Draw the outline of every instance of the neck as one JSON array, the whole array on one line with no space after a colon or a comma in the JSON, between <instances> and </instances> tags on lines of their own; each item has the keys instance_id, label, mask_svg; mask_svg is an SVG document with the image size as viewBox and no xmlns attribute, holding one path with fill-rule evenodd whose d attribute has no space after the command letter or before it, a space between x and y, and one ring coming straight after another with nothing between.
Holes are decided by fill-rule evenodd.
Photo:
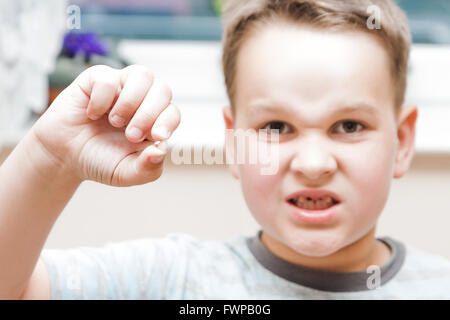
<instances>
[{"instance_id":1,"label":"neck","mask_svg":"<svg viewBox=\"0 0 450 320\"><path fill-rule=\"evenodd\" d=\"M377 265L381 267L389 260L391 253L388 246L375 238L375 227L370 232L355 242L347 246L328 256L322 257L313 257L303 255L295 251L283 243L275 239L263 231L261 236L261 240L263 244L271 253L280 258L291 263L314 269L337 272L347 272L366 271L370 265Z\"/></svg>"}]
</instances>

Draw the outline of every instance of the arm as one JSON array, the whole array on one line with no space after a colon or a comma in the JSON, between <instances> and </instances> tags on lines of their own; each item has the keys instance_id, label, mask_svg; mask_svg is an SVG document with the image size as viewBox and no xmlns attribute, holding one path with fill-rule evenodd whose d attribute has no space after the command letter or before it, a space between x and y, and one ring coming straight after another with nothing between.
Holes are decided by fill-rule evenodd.
<instances>
[{"instance_id":1,"label":"arm","mask_svg":"<svg viewBox=\"0 0 450 320\"><path fill-rule=\"evenodd\" d=\"M18 299L23 297L28 298L49 299L48 281L44 264L40 262L35 269L39 256L48 235L58 216L72 196L81 182L74 177L66 173L65 169L52 160L38 142L31 130L11 153L0 168L0 299ZM29 282L38 286L28 286Z\"/></svg>"},{"instance_id":2,"label":"arm","mask_svg":"<svg viewBox=\"0 0 450 320\"><path fill-rule=\"evenodd\" d=\"M49 298L48 278L44 264L38 260L45 241L55 221L82 181L89 180L116 186L128 186L147 183L156 180L162 174L167 145L165 141L156 145L154 141L167 139L180 123L180 111L171 103L172 95L170 88L158 78L154 80L151 72L145 67L133 66L118 70L103 66L95 66L86 70L67 88L60 94L13 151L0 168L0 298ZM136 130L141 133L140 138L131 135ZM124 120L117 123L114 116L119 116Z\"/></svg>"}]
</instances>

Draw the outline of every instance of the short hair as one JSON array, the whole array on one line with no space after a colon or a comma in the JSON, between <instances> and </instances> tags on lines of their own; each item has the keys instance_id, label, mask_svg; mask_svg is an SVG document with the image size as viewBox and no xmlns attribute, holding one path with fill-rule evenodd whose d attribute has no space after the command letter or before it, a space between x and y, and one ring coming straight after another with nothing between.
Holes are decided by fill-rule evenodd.
<instances>
[{"instance_id":1,"label":"short hair","mask_svg":"<svg viewBox=\"0 0 450 320\"><path fill-rule=\"evenodd\" d=\"M279 20L311 26L316 28L336 31L343 30L356 30L366 32L379 38L387 51L390 61L390 73L394 82L394 102L396 115L404 102L407 80L408 62L411 43L411 36L406 15L393 0L259 0L226 0L222 14L223 32L222 65L227 93L233 113L235 112L235 85L236 67L239 50L250 31L261 25L265 25ZM373 5L379 8L381 15L378 28L369 29L367 24L373 13L368 8Z\"/></svg>"}]
</instances>

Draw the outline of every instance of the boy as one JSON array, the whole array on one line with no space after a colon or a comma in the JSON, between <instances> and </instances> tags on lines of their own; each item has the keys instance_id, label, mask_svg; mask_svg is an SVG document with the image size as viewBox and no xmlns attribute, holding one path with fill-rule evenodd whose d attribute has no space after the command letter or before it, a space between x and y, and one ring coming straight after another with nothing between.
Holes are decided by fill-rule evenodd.
<instances>
[{"instance_id":1,"label":"boy","mask_svg":"<svg viewBox=\"0 0 450 320\"><path fill-rule=\"evenodd\" d=\"M161 239L145 239L107 245L102 248L84 248L41 251L52 225L81 182L88 179L115 186L129 186L153 181L161 175L166 142L155 146L152 140L166 140L181 121L178 109L171 104L171 91L146 69L135 66L119 71L100 66L86 70L62 93L19 144L1 167L0 223L0 293L2 298L105 299L220 299L271 298L275 299L450 298L450 263L445 259L405 245L391 238L375 239L376 223L388 197L391 178L400 178L407 170L413 156L414 137L417 107L403 105L410 38L405 16L391 0L365 1L229 0L224 11L225 28L223 62L226 84L231 106L223 109L227 129L278 130L278 170L274 174L261 175L261 165L235 164L230 166L233 175L241 181L246 203L262 228L256 237L238 237L226 242L198 240L183 234L171 234ZM381 29L367 29L368 8L372 3L381 10ZM227 135L227 157L232 158L236 151ZM258 140L259 144L275 143L268 138Z\"/></svg>"}]
</instances>

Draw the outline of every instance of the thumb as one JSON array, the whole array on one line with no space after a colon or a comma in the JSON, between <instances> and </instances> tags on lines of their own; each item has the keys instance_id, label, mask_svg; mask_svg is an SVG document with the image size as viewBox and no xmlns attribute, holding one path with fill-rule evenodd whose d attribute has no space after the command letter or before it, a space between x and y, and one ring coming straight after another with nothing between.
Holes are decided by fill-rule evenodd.
<instances>
[{"instance_id":1,"label":"thumb","mask_svg":"<svg viewBox=\"0 0 450 320\"><path fill-rule=\"evenodd\" d=\"M137 180L141 180L145 183L156 180L161 175L163 167L164 160L167 154L168 145L167 147L167 141L163 141L158 144L153 144L148 147L141 152L135 161L135 173L137 176Z\"/></svg>"},{"instance_id":2,"label":"thumb","mask_svg":"<svg viewBox=\"0 0 450 320\"><path fill-rule=\"evenodd\" d=\"M163 171L163 166L164 160L167 154L167 142L164 141L158 144L153 144L138 153L126 158L119 166L116 170L120 182L116 182L121 186L125 186L140 185L157 180L161 175Z\"/></svg>"},{"instance_id":3,"label":"thumb","mask_svg":"<svg viewBox=\"0 0 450 320\"><path fill-rule=\"evenodd\" d=\"M151 170L155 168L155 166L160 166L163 162L167 153L168 146L166 141L161 141L163 142L153 144L144 149L140 154L136 160L136 171L139 173L143 173L146 171Z\"/></svg>"}]
</instances>

